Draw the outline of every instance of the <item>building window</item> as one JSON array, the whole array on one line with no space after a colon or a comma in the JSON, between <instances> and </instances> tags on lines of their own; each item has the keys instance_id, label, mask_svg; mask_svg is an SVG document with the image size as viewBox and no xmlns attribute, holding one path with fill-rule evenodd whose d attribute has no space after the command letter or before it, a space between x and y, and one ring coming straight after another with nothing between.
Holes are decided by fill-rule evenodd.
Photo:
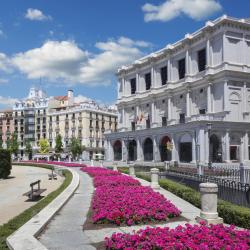
<instances>
[{"instance_id":1,"label":"building window","mask_svg":"<svg viewBox=\"0 0 250 250\"><path fill-rule=\"evenodd\" d=\"M136 78L134 78L130 80L131 90L131 94L135 94L136 90Z\"/></svg>"},{"instance_id":2,"label":"building window","mask_svg":"<svg viewBox=\"0 0 250 250\"><path fill-rule=\"evenodd\" d=\"M206 109L200 109L199 112L199 114L206 114Z\"/></svg>"},{"instance_id":3,"label":"building window","mask_svg":"<svg viewBox=\"0 0 250 250\"><path fill-rule=\"evenodd\" d=\"M145 73L145 80L146 86L146 90L149 90L151 87L151 73L147 73L146 75Z\"/></svg>"},{"instance_id":4,"label":"building window","mask_svg":"<svg viewBox=\"0 0 250 250\"><path fill-rule=\"evenodd\" d=\"M198 66L199 72L204 71L206 67L206 50L205 48L203 49L198 51Z\"/></svg>"},{"instance_id":5,"label":"building window","mask_svg":"<svg viewBox=\"0 0 250 250\"><path fill-rule=\"evenodd\" d=\"M149 117L146 121L146 128L149 129L150 127L150 119Z\"/></svg>"},{"instance_id":6,"label":"building window","mask_svg":"<svg viewBox=\"0 0 250 250\"><path fill-rule=\"evenodd\" d=\"M131 127L132 131L135 131L135 122L133 122L135 121L131 122Z\"/></svg>"},{"instance_id":7,"label":"building window","mask_svg":"<svg viewBox=\"0 0 250 250\"><path fill-rule=\"evenodd\" d=\"M179 116L179 123L185 123L185 113L180 113Z\"/></svg>"},{"instance_id":8,"label":"building window","mask_svg":"<svg viewBox=\"0 0 250 250\"><path fill-rule=\"evenodd\" d=\"M162 127L167 126L167 118L166 117L162 117L162 126L164 126Z\"/></svg>"},{"instance_id":9,"label":"building window","mask_svg":"<svg viewBox=\"0 0 250 250\"><path fill-rule=\"evenodd\" d=\"M185 69L185 58L184 58L178 61L178 67L179 79L183 79L185 76L185 72L186 74Z\"/></svg>"},{"instance_id":10,"label":"building window","mask_svg":"<svg viewBox=\"0 0 250 250\"><path fill-rule=\"evenodd\" d=\"M59 116L56 116L56 121L59 122Z\"/></svg>"},{"instance_id":11,"label":"building window","mask_svg":"<svg viewBox=\"0 0 250 250\"><path fill-rule=\"evenodd\" d=\"M163 67L161 69L161 81L162 85L166 85L167 81L168 81L167 66Z\"/></svg>"}]
</instances>

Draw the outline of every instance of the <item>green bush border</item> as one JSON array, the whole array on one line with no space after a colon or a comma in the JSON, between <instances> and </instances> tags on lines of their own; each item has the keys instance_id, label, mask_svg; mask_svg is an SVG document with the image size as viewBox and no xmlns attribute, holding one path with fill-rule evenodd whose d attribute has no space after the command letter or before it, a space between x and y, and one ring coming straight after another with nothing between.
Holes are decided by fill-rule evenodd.
<instances>
[{"instance_id":1,"label":"green bush border","mask_svg":"<svg viewBox=\"0 0 250 250\"><path fill-rule=\"evenodd\" d=\"M250 229L250 209L245 207L239 206L223 200L219 199L218 202L218 212L219 216L223 218L225 223L232 224L243 228ZM201 203L200 197L200 193L196 191L196 190L181 184L168 179L160 179L159 182L160 186L181 198L189 202L195 206L199 208ZM136 173L137 177L145 180L150 182L150 177L144 174L140 173Z\"/></svg>"},{"instance_id":2,"label":"green bush border","mask_svg":"<svg viewBox=\"0 0 250 250\"><path fill-rule=\"evenodd\" d=\"M65 178L63 182L58 189L54 191L37 203L9 221L1 226L0 227L0 249L8 249L6 242L7 237L17 230L20 227L37 214L45 207L51 202L59 195L68 187L72 180L72 174L69 170L63 169L62 174L63 174ZM29 166L38 167L49 169L51 169L51 166L47 165L37 164L18 164L14 163L13 165Z\"/></svg>"}]
</instances>

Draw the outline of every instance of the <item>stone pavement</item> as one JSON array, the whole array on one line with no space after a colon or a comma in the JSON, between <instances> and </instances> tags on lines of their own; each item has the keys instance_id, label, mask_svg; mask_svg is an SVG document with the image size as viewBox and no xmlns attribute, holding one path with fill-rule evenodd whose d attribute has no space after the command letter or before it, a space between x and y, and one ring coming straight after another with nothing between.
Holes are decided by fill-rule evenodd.
<instances>
[{"instance_id":1,"label":"stone pavement","mask_svg":"<svg viewBox=\"0 0 250 250\"><path fill-rule=\"evenodd\" d=\"M92 180L88 175L78 170L80 177L80 184L77 190L73 196L69 201L48 225L46 230L39 236L39 239L43 245L52 250L60 249L65 250L95 249L92 244L102 242L106 236L110 236L115 232L126 233L130 233L134 230L138 230L147 227L147 225L126 227L114 227L92 230L87 230L83 231L82 226L85 222L94 189L93 187ZM161 189L158 191L179 208L182 212L182 220L180 221L168 222L164 224L153 225L152 228L157 226L162 227L166 226L173 228L179 225L183 225L188 222L193 225L195 217L199 215L200 210L184 200L165 190ZM139 179L142 185L149 186L149 182Z\"/></svg>"},{"instance_id":2,"label":"stone pavement","mask_svg":"<svg viewBox=\"0 0 250 250\"><path fill-rule=\"evenodd\" d=\"M12 218L18 215L25 210L30 207L34 205L37 201L26 201L27 197L22 194L30 190L30 183L37 180L41 180L41 188L45 188L47 189L42 195L46 196L51 192L57 189L62 183L64 178L59 176L57 180L48 180L48 174L52 172L47 169L34 167L22 166L12 166L11 175L9 179L0 179L0 225L6 223Z\"/></svg>"}]
</instances>

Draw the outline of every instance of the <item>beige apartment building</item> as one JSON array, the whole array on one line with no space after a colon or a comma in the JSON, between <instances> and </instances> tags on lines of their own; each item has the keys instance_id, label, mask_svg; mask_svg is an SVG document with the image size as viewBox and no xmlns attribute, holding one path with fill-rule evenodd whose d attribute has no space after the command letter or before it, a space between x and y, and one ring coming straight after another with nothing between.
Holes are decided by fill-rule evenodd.
<instances>
[{"instance_id":1,"label":"beige apartment building","mask_svg":"<svg viewBox=\"0 0 250 250\"><path fill-rule=\"evenodd\" d=\"M117 110L113 107L107 107L101 106L92 101L86 101L78 103L74 103L74 95L72 90L69 90L66 96L57 96L49 100L47 116L47 135L52 151L55 147L56 143L56 137L59 133L62 137L62 140L65 152L67 153L71 138L75 137L79 139L86 149L83 153L82 158L86 160L91 159L94 154L100 153L104 154L104 132L109 131L115 132L117 129Z\"/></svg>"}]
</instances>

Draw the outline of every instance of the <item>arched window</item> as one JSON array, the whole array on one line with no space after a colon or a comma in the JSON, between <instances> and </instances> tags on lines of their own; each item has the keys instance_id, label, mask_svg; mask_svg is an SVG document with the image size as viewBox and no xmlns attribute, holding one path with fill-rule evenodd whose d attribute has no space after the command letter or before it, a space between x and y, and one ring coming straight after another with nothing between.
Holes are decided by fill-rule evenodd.
<instances>
[{"instance_id":1,"label":"arched window","mask_svg":"<svg viewBox=\"0 0 250 250\"><path fill-rule=\"evenodd\" d=\"M192 138L189 134L185 134L180 138L179 147L179 154L180 162L191 162L192 160Z\"/></svg>"},{"instance_id":2,"label":"arched window","mask_svg":"<svg viewBox=\"0 0 250 250\"><path fill-rule=\"evenodd\" d=\"M114 155L114 159L115 161L119 161L122 160L122 146L121 141L117 140L114 144L113 147Z\"/></svg>"},{"instance_id":3,"label":"arched window","mask_svg":"<svg viewBox=\"0 0 250 250\"><path fill-rule=\"evenodd\" d=\"M160 145L159 143L159 147L161 159L162 162L167 161L171 161L172 154L171 149L172 145L171 140L168 136L164 136L162 139Z\"/></svg>"},{"instance_id":4,"label":"arched window","mask_svg":"<svg viewBox=\"0 0 250 250\"><path fill-rule=\"evenodd\" d=\"M217 135L214 134L210 136L210 140L209 151L211 158L209 158L213 161L211 162L222 162L222 147L221 142Z\"/></svg>"},{"instance_id":5,"label":"arched window","mask_svg":"<svg viewBox=\"0 0 250 250\"><path fill-rule=\"evenodd\" d=\"M137 144L135 140L131 140L133 141L129 141L128 146L128 154L129 154L128 156L128 160L131 161L135 161L137 158Z\"/></svg>"}]
</instances>

